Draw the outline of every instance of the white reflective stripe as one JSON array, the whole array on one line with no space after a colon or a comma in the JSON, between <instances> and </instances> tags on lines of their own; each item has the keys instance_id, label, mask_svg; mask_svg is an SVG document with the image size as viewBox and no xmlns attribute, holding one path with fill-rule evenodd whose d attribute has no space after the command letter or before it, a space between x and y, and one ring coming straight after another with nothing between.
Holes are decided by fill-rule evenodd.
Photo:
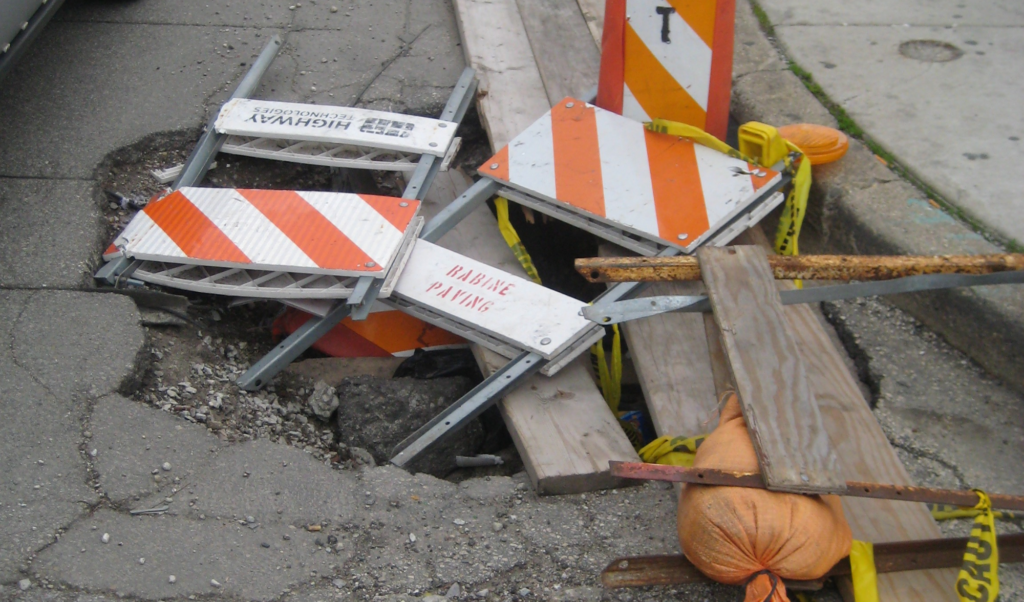
<instances>
[{"instance_id":1,"label":"white reflective stripe","mask_svg":"<svg viewBox=\"0 0 1024 602\"><path fill-rule=\"evenodd\" d=\"M555 356L573 342L589 333L594 325L579 314L582 302L504 271L419 239L394 289L394 296L458 321L521 349L528 349L548 358Z\"/></svg>"},{"instance_id":2,"label":"white reflective stripe","mask_svg":"<svg viewBox=\"0 0 1024 602\"><path fill-rule=\"evenodd\" d=\"M598 138L604 198L605 218L622 224L628 227L658 236L659 230L643 125L604 111L596 111L595 115Z\"/></svg>"},{"instance_id":3,"label":"white reflective stripe","mask_svg":"<svg viewBox=\"0 0 1024 602\"><path fill-rule=\"evenodd\" d=\"M152 229L157 228L152 219L142 211L139 211L120 234L114 239L114 246L120 248L133 245L135 241L147 235Z\"/></svg>"},{"instance_id":4,"label":"white reflective stripe","mask_svg":"<svg viewBox=\"0 0 1024 602\"><path fill-rule=\"evenodd\" d=\"M295 192L307 201L322 214L381 268L386 267L394 256L401 244L403 233L356 194L341 194L329 192L308 192Z\"/></svg>"},{"instance_id":5,"label":"white reflective stripe","mask_svg":"<svg viewBox=\"0 0 1024 602\"><path fill-rule=\"evenodd\" d=\"M186 258L187 256L159 226L143 211L139 211L122 234L118 236L114 243L119 248L123 247L128 257L132 259L136 254Z\"/></svg>"},{"instance_id":6,"label":"white reflective stripe","mask_svg":"<svg viewBox=\"0 0 1024 602\"><path fill-rule=\"evenodd\" d=\"M182 188L180 192L222 231L255 265L285 265L299 267L320 267L303 252L297 245L260 211L234 189Z\"/></svg>"},{"instance_id":7,"label":"white reflective stripe","mask_svg":"<svg viewBox=\"0 0 1024 602\"><path fill-rule=\"evenodd\" d=\"M556 198L556 187L552 123L550 111L514 138L508 147L509 153L509 179L512 183L550 198Z\"/></svg>"},{"instance_id":8,"label":"white reflective stripe","mask_svg":"<svg viewBox=\"0 0 1024 602\"><path fill-rule=\"evenodd\" d=\"M623 98L622 115L633 120L641 122L648 122L652 120L637 100L628 86L624 82L623 87Z\"/></svg>"},{"instance_id":9,"label":"white reflective stripe","mask_svg":"<svg viewBox=\"0 0 1024 602\"><path fill-rule=\"evenodd\" d=\"M747 204L754 194L754 190L747 163L698 144L694 144L695 153L702 186L710 229L715 230L718 225Z\"/></svg>"},{"instance_id":10,"label":"white reflective stripe","mask_svg":"<svg viewBox=\"0 0 1024 602\"><path fill-rule=\"evenodd\" d=\"M666 2L654 0L629 0L627 4L628 26L632 28L662 65L687 92L700 107L706 111L709 93L712 55L712 51L700 37L679 14L672 10L669 16L669 44L661 40L663 17L655 11L658 6L669 7Z\"/></svg>"}]
</instances>

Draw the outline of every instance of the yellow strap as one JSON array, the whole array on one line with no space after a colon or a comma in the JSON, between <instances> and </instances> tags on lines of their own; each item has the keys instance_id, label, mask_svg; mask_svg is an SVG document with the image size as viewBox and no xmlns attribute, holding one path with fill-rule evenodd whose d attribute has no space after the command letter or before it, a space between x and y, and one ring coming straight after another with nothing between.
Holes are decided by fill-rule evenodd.
<instances>
[{"instance_id":1,"label":"yellow strap","mask_svg":"<svg viewBox=\"0 0 1024 602\"><path fill-rule=\"evenodd\" d=\"M997 599L999 592L998 567L998 553L994 518L989 497L981 490L975 489L980 501L974 508L981 511L975 518L965 553L962 566L956 582L956 592L961 602L991 602Z\"/></svg>"},{"instance_id":2,"label":"yellow strap","mask_svg":"<svg viewBox=\"0 0 1024 602\"><path fill-rule=\"evenodd\" d=\"M751 163L758 164L753 158L745 156L712 135L694 126L686 124L663 119L654 119L653 121L645 124L647 130L659 133L686 138L704 146L738 159Z\"/></svg>"},{"instance_id":3,"label":"yellow strap","mask_svg":"<svg viewBox=\"0 0 1024 602\"><path fill-rule=\"evenodd\" d=\"M935 520L944 520L960 518L973 518L978 516L985 511L972 507L962 507L953 505L941 504L926 504ZM1013 512L998 510L992 510L993 517L997 519L1014 519L1019 518L1017 514Z\"/></svg>"},{"instance_id":4,"label":"yellow strap","mask_svg":"<svg viewBox=\"0 0 1024 602\"><path fill-rule=\"evenodd\" d=\"M613 414L617 415L621 397L622 356L621 351L621 340L618 325L612 325L613 336L612 357L611 367L607 364L603 341L599 341L591 347L592 359L596 365L601 392Z\"/></svg>"},{"instance_id":5,"label":"yellow strap","mask_svg":"<svg viewBox=\"0 0 1024 602\"><path fill-rule=\"evenodd\" d=\"M776 233L774 244L776 252L781 255L798 255L798 240L805 214L811 182L811 165L802 151L795 145L786 141L786 147L791 151L799 154L799 166L790 155L785 158L786 171L793 176L792 186L786 200ZM689 125L662 119L655 119L646 125L648 130L669 135L680 136L738 159L755 164L760 164L757 160L742 154L716 138L700 129ZM796 280L796 286L802 289L802 281Z\"/></svg>"},{"instance_id":6,"label":"yellow strap","mask_svg":"<svg viewBox=\"0 0 1024 602\"><path fill-rule=\"evenodd\" d=\"M877 587L877 576L873 552L873 544L869 542L853 540L849 557L851 566L851 576L854 592L855 602L879 602Z\"/></svg>"},{"instance_id":7,"label":"yellow strap","mask_svg":"<svg viewBox=\"0 0 1024 602\"><path fill-rule=\"evenodd\" d=\"M541 280L529 254L525 248L509 219L508 200L501 197L496 197L495 203L498 221L499 229L505 241L513 252L516 258L527 273L528 277L536 283L541 285Z\"/></svg>"},{"instance_id":8,"label":"yellow strap","mask_svg":"<svg viewBox=\"0 0 1024 602\"><path fill-rule=\"evenodd\" d=\"M643 462L682 466L693 466L696 451L706 438L707 434L688 438L680 437L664 436L656 439L638 451Z\"/></svg>"}]
</instances>

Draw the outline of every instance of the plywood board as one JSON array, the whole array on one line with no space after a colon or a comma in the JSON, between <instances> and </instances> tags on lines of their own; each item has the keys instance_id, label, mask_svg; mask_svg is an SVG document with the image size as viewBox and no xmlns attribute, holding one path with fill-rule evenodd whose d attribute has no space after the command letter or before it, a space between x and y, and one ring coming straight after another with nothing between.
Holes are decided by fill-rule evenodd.
<instances>
[{"instance_id":1,"label":"plywood board","mask_svg":"<svg viewBox=\"0 0 1024 602\"><path fill-rule=\"evenodd\" d=\"M838 476L838 462L809 386L807 372L794 338L787 329L781 301L765 250L748 245L731 247L708 247L697 250L701 272L721 335L722 342L766 485L773 490L816 493L845 491L845 481Z\"/></svg>"},{"instance_id":2,"label":"plywood board","mask_svg":"<svg viewBox=\"0 0 1024 602\"><path fill-rule=\"evenodd\" d=\"M597 85L600 64L600 50L587 27L587 23L579 6L571 2L552 2L548 0L517 0L517 5L547 93L547 99L551 105L566 97L582 98Z\"/></svg>"},{"instance_id":3,"label":"plywood board","mask_svg":"<svg viewBox=\"0 0 1024 602\"><path fill-rule=\"evenodd\" d=\"M709 360L709 349L705 339L704 319L701 314L673 312L628 322L621 326L632 361L637 374L656 433L660 436L694 436L711 432L717 426L718 412L718 395L712 375L713 366ZM667 295L690 295L703 293L702 283L655 283L640 293L640 297ZM601 256L621 256L629 253L621 248L606 244L598 248Z\"/></svg>"},{"instance_id":4,"label":"plywood board","mask_svg":"<svg viewBox=\"0 0 1024 602\"><path fill-rule=\"evenodd\" d=\"M609 476L609 460L638 461L638 457L590 376L584 360L576 360L551 377L535 375L503 399L499 408L536 490L543 494L574 493L637 484ZM495 217L487 210L481 209L472 213L438 241L439 245L524 278L525 272L499 234ZM439 172L420 212L430 218L470 186L471 181L458 170ZM474 346L474 352L485 374L504 364L506 359L479 346Z\"/></svg>"},{"instance_id":5,"label":"plywood board","mask_svg":"<svg viewBox=\"0 0 1024 602\"><path fill-rule=\"evenodd\" d=\"M836 452L842 458L841 473L843 479L908 485L913 484L873 415L853 373L845 361L841 344L817 308L809 305L784 306L787 321L804 359L811 389ZM924 504L857 498L843 498L844 511L855 539L873 542L931 539L943 536ZM879 599L900 602L957 601L954 589L957 569L934 569L878 575ZM738 241L771 249L770 243L760 227L755 227L742 234ZM839 581L845 601L854 602L849 579ZM780 283L780 288L792 287L792 283Z\"/></svg>"},{"instance_id":6,"label":"plywood board","mask_svg":"<svg viewBox=\"0 0 1024 602\"><path fill-rule=\"evenodd\" d=\"M516 135L550 108L546 91L515 0L454 0L456 15L461 34L467 63L476 70L479 81L477 96L479 114L490 139L492 149L502 148Z\"/></svg>"},{"instance_id":7,"label":"plywood board","mask_svg":"<svg viewBox=\"0 0 1024 602\"><path fill-rule=\"evenodd\" d=\"M840 475L842 479L908 485L913 483L870 410L854 377L827 332L819 311L808 304L784 307L787 320L807 367L811 389L836 452L842 459ZM875 543L938 538L943 536L924 504L896 501L843 497L844 512L855 538ZM903 602L956 602L954 586L958 569L933 569L878 575L879 599Z\"/></svg>"},{"instance_id":8,"label":"plywood board","mask_svg":"<svg viewBox=\"0 0 1024 602\"><path fill-rule=\"evenodd\" d=\"M603 32L605 5L605 0L577 0L577 3L583 15L592 36L596 43L600 46Z\"/></svg>"}]
</instances>

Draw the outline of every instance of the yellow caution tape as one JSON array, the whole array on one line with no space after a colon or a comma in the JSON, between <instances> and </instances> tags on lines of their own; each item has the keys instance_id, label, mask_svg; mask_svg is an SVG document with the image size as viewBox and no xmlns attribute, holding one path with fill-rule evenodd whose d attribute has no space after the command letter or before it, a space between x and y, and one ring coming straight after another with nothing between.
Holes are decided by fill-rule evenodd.
<instances>
[{"instance_id":1,"label":"yellow caution tape","mask_svg":"<svg viewBox=\"0 0 1024 602\"><path fill-rule=\"evenodd\" d=\"M781 139L774 127L752 121L740 128L752 138L756 138L764 145L749 144L744 147L749 149L760 148L763 156L755 158L734 149L711 135L696 127L663 119L655 119L645 126L650 131L686 138L740 160L767 167L772 165L762 165L761 161L773 159L779 155L780 139L789 150L798 156L786 155L784 159L785 171L792 176L792 186L786 200L777 230L774 243L775 251L781 255L798 255L798 240L805 214L811 183L811 166L804 154L796 145ZM797 288L803 288L800 280L796 282Z\"/></svg>"},{"instance_id":2,"label":"yellow caution tape","mask_svg":"<svg viewBox=\"0 0 1024 602\"><path fill-rule=\"evenodd\" d=\"M508 200L499 196L495 201L499 229L503 238L514 254L516 258L527 273L528 277L536 283L541 285L541 280L529 254L525 248L509 219Z\"/></svg>"},{"instance_id":3,"label":"yellow caution tape","mask_svg":"<svg viewBox=\"0 0 1024 602\"><path fill-rule=\"evenodd\" d=\"M944 520L962 518L974 518L985 512L975 507L964 507L952 505L940 504L927 504L928 508L935 520ZM992 510L993 517L997 519L1017 519L1018 515L1010 511Z\"/></svg>"},{"instance_id":4,"label":"yellow caution tape","mask_svg":"<svg viewBox=\"0 0 1024 602\"><path fill-rule=\"evenodd\" d=\"M681 437L663 436L649 443L638 452L644 462L688 467L693 466L694 458L697 450L708 435L700 435L687 438Z\"/></svg>"},{"instance_id":5,"label":"yellow caution tape","mask_svg":"<svg viewBox=\"0 0 1024 602\"><path fill-rule=\"evenodd\" d=\"M994 518L989 497L982 490L974 489L980 499L974 508L981 511L975 518L964 556L963 563L956 582L956 589L960 602L991 602L997 599L999 592L998 567L998 552Z\"/></svg>"},{"instance_id":6,"label":"yellow caution tape","mask_svg":"<svg viewBox=\"0 0 1024 602\"><path fill-rule=\"evenodd\" d=\"M645 124L646 129L653 132L686 138L704 146L749 163L759 164L757 160L742 154L710 134L694 126L686 124L663 119L654 119L653 121Z\"/></svg>"},{"instance_id":7,"label":"yellow caution tape","mask_svg":"<svg viewBox=\"0 0 1024 602\"><path fill-rule=\"evenodd\" d=\"M612 355L611 367L607 364L603 341L599 341L591 347L592 361L595 365L598 376L600 389L607 403L613 414L617 415L621 397L622 358L620 333L618 325L612 325L613 336Z\"/></svg>"},{"instance_id":8,"label":"yellow caution tape","mask_svg":"<svg viewBox=\"0 0 1024 602\"><path fill-rule=\"evenodd\" d=\"M785 142L788 148L799 155L799 166L794 168L795 161L791 155L786 157L785 161L786 171L793 174L793 180L792 187L787 197L775 238L775 251L781 255L798 255L798 239L805 215L811 182L811 165L800 149L791 143Z\"/></svg>"},{"instance_id":9,"label":"yellow caution tape","mask_svg":"<svg viewBox=\"0 0 1024 602\"><path fill-rule=\"evenodd\" d=\"M869 542L853 540L849 557L851 566L851 578L854 591L855 602L879 602L877 587L877 574L874 559L873 544Z\"/></svg>"}]
</instances>

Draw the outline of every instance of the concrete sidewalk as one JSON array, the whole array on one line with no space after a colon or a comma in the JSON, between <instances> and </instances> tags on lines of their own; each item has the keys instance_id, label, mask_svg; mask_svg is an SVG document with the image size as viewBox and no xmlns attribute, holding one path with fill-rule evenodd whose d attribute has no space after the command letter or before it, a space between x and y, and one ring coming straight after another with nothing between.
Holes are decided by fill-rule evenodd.
<instances>
[{"instance_id":1,"label":"concrete sidewalk","mask_svg":"<svg viewBox=\"0 0 1024 602\"><path fill-rule=\"evenodd\" d=\"M825 92L863 128L867 136L890 152L906 168L940 196L1002 238L1024 243L1024 196L1019 159L1024 149L1024 81L1020 58L1024 50L1024 5L1009 0L980 2L957 0L923 1L917 0L846 2L839 0L759 0L788 56L815 78Z\"/></svg>"},{"instance_id":2,"label":"concrete sidewalk","mask_svg":"<svg viewBox=\"0 0 1024 602\"><path fill-rule=\"evenodd\" d=\"M1006 239L1023 226L1024 207L1013 152L1024 123L1016 87L1021 83L1007 74L1019 70L1009 41L1004 46L996 36L1024 35L1020 27L980 27L967 34L947 22L998 23L1001 15L1006 26L1021 22L1021 8L1009 2L991 3L986 12L968 11L953 3L874 3L854 9L841 2L804 3L793 0L764 0L767 23L759 23L752 3L738 1L732 113L740 122L755 120L778 126L805 121L839 128L838 122L790 68L790 60L807 72L864 128L867 136L893 153L905 168L938 190L963 190L947 197L973 216L988 210L988 231ZM1007 251L958 217L944 210L928 191L918 188L883 165L865 144L852 139L850 151L840 162L816 168L801 251L909 255L1001 253ZM918 318L960 350L1021 392L1024 386L1024 292L1020 286L988 286L890 297L890 301ZM906 57L898 52L901 42L955 35L964 49L974 49L951 62L934 63ZM976 69L960 69L972 61L990 61L987 78L983 87ZM977 111L978 97L990 98L992 110ZM902 27L916 14L921 27ZM965 42L984 42L989 51ZM899 27L873 25L898 21ZM963 126L962 122L977 123L977 128Z\"/></svg>"}]
</instances>

